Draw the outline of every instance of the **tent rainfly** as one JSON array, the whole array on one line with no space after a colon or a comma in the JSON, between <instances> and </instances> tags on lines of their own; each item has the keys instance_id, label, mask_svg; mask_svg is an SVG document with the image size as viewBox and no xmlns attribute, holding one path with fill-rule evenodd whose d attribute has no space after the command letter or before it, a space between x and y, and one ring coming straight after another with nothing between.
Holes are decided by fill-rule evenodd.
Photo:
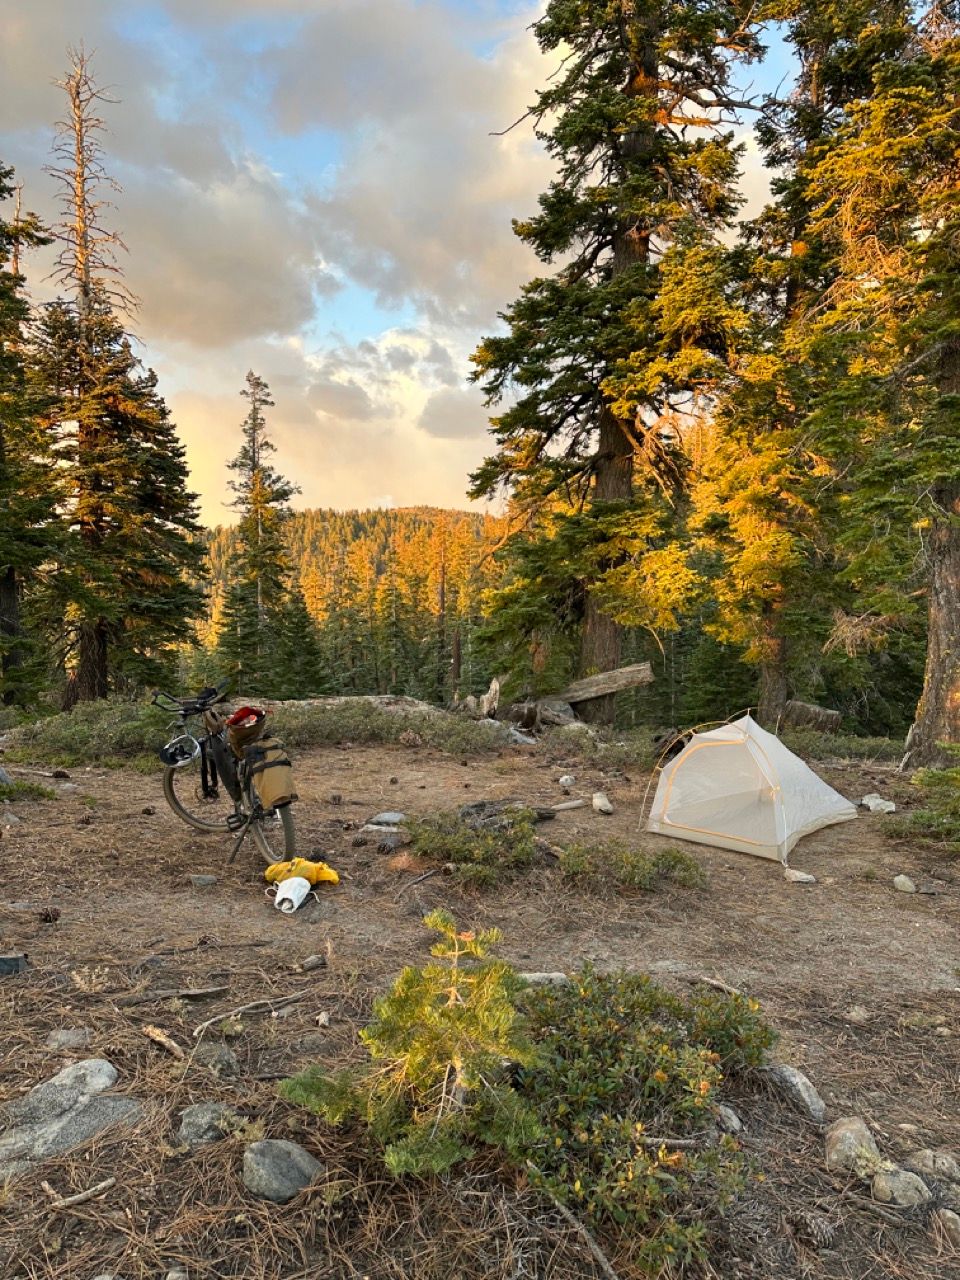
<instances>
[{"instance_id":1,"label":"tent rainfly","mask_svg":"<svg viewBox=\"0 0 960 1280\"><path fill-rule=\"evenodd\" d=\"M693 736L683 751L663 768L646 829L663 835L747 853L785 863L797 840L825 826L855 818L857 808L829 786L779 740L747 715L732 723Z\"/></svg>"}]
</instances>

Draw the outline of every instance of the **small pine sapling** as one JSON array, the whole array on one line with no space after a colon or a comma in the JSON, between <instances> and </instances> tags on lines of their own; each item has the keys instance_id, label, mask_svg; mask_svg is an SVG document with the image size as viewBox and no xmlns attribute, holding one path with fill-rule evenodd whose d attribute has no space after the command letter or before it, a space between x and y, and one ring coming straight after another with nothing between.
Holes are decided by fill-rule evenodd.
<instances>
[{"instance_id":1,"label":"small pine sapling","mask_svg":"<svg viewBox=\"0 0 960 1280\"><path fill-rule=\"evenodd\" d=\"M499 930L459 931L451 914L437 910L424 918L424 924L440 936L430 950L436 962L404 969L389 993L375 1002L372 1022L360 1035L372 1060L361 1072L345 1071L332 1076L315 1067L283 1084L282 1095L313 1110L335 1126L354 1116L363 1121L384 1149L384 1161L391 1173L422 1175L442 1172L474 1153L473 1142L495 1145L516 1156L536 1141L540 1129L531 1110L510 1087L505 1078L505 1063L531 1066L536 1058L513 1002L520 985L512 967L488 956L502 936Z\"/></svg>"}]
</instances>

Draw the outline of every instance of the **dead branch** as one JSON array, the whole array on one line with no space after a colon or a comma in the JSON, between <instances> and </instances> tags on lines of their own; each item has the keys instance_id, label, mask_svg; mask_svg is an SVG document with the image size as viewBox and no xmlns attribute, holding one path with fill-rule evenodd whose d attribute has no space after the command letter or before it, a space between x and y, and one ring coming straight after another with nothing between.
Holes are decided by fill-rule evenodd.
<instances>
[{"instance_id":1,"label":"dead branch","mask_svg":"<svg viewBox=\"0 0 960 1280\"><path fill-rule=\"evenodd\" d=\"M170 1035L161 1028L147 1023L142 1028L143 1034L154 1043L163 1048L174 1057L180 1060L184 1059L186 1055L184 1050L174 1041Z\"/></svg>"},{"instance_id":2,"label":"dead branch","mask_svg":"<svg viewBox=\"0 0 960 1280\"><path fill-rule=\"evenodd\" d=\"M116 1177L110 1177L84 1191L67 1197L61 1197L49 1183L44 1180L41 1184L42 1189L53 1198L52 1202L48 1207L52 1212L87 1202L103 1194L116 1184Z\"/></svg>"},{"instance_id":3,"label":"dead branch","mask_svg":"<svg viewBox=\"0 0 960 1280\"><path fill-rule=\"evenodd\" d=\"M283 997L263 999L253 1001L233 1009L220 1013L198 1025L194 1030L192 1034L194 1038L200 1036L202 1032L214 1024L245 1013L259 1011L272 1011L293 1003L303 998L308 992L303 991Z\"/></svg>"}]
</instances>

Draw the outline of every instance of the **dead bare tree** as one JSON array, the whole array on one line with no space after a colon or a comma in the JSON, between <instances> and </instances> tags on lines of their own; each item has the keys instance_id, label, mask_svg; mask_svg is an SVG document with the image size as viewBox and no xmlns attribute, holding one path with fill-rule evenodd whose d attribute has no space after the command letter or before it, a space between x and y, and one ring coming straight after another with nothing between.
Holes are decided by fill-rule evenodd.
<instances>
[{"instance_id":1,"label":"dead bare tree","mask_svg":"<svg viewBox=\"0 0 960 1280\"><path fill-rule=\"evenodd\" d=\"M119 101L96 83L91 66L92 57L83 46L68 48L70 67L65 77L55 82L66 94L67 112L57 123L53 154L55 162L45 168L60 184L61 217L53 231L61 245L52 276L73 294L82 335L98 298L124 314L131 314L138 302L125 283L116 252L127 249L119 233L105 227L103 219L105 211L116 207L105 193L122 191L117 181L106 172L100 138L107 128L99 112L101 104Z\"/></svg>"}]
</instances>

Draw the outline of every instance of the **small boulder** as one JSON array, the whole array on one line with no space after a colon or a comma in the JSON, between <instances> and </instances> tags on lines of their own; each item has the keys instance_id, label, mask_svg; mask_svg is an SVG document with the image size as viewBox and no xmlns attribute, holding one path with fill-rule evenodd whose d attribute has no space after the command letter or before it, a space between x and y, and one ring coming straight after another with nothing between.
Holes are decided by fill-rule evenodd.
<instances>
[{"instance_id":1,"label":"small boulder","mask_svg":"<svg viewBox=\"0 0 960 1280\"><path fill-rule=\"evenodd\" d=\"M784 878L789 882L801 884L811 884L816 883L816 878L814 875L787 867L784 871Z\"/></svg>"},{"instance_id":2,"label":"small boulder","mask_svg":"<svg viewBox=\"0 0 960 1280\"><path fill-rule=\"evenodd\" d=\"M573 775L562 775L558 780L558 784L562 787L572 787L576 782L576 777Z\"/></svg>"},{"instance_id":3,"label":"small boulder","mask_svg":"<svg viewBox=\"0 0 960 1280\"><path fill-rule=\"evenodd\" d=\"M813 1085L806 1075L798 1069L788 1064L777 1064L766 1069L767 1076L780 1092L813 1121L819 1124L824 1122L826 1114L826 1105Z\"/></svg>"},{"instance_id":4,"label":"small boulder","mask_svg":"<svg viewBox=\"0 0 960 1280\"><path fill-rule=\"evenodd\" d=\"M508 731L510 742L516 745L535 746L537 742L536 738L519 730L511 725Z\"/></svg>"},{"instance_id":5,"label":"small boulder","mask_svg":"<svg viewBox=\"0 0 960 1280\"><path fill-rule=\"evenodd\" d=\"M324 1166L300 1145L287 1140L267 1139L249 1145L243 1155L243 1183L254 1196L278 1203L285 1203L314 1181L324 1170Z\"/></svg>"},{"instance_id":6,"label":"small boulder","mask_svg":"<svg viewBox=\"0 0 960 1280\"><path fill-rule=\"evenodd\" d=\"M934 1196L923 1180L915 1174L898 1168L878 1172L872 1179L872 1197L881 1202L903 1207L915 1206L929 1202Z\"/></svg>"},{"instance_id":7,"label":"small boulder","mask_svg":"<svg viewBox=\"0 0 960 1280\"><path fill-rule=\"evenodd\" d=\"M717 1123L722 1132L732 1135L739 1134L743 1128L743 1123L738 1114L726 1104L720 1103L717 1107Z\"/></svg>"},{"instance_id":8,"label":"small boulder","mask_svg":"<svg viewBox=\"0 0 960 1280\"><path fill-rule=\"evenodd\" d=\"M941 1208L933 1215L946 1240L953 1249L960 1251L960 1215L947 1208Z\"/></svg>"},{"instance_id":9,"label":"small boulder","mask_svg":"<svg viewBox=\"0 0 960 1280\"><path fill-rule=\"evenodd\" d=\"M529 972L517 974L520 980L532 986L567 985L571 980L567 974L560 972Z\"/></svg>"},{"instance_id":10,"label":"small boulder","mask_svg":"<svg viewBox=\"0 0 960 1280\"><path fill-rule=\"evenodd\" d=\"M0 955L0 976L10 976L24 972L28 966L28 959L26 954L14 952Z\"/></svg>"},{"instance_id":11,"label":"small boulder","mask_svg":"<svg viewBox=\"0 0 960 1280\"><path fill-rule=\"evenodd\" d=\"M0 786L11 786L14 784L14 780L10 774L2 767L0 767Z\"/></svg>"},{"instance_id":12,"label":"small boulder","mask_svg":"<svg viewBox=\"0 0 960 1280\"><path fill-rule=\"evenodd\" d=\"M911 1154L907 1159L906 1163L919 1174L927 1175L942 1181L960 1183L960 1163L951 1153L929 1149L922 1149Z\"/></svg>"},{"instance_id":13,"label":"small boulder","mask_svg":"<svg viewBox=\"0 0 960 1280\"><path fill-rule=\"evenodd\" d=\"M219 1042L208 1042L204 1041L198 1047L194 1055L196 1060L222 1078L235 1077L241 1075L241 1067L239 1061L234 1053L226 1044Z\"/></svg>"},{"instance_id":14,"label":"small boulder","mask_svg":"<svg viewBox=\"0 0 960 1280\"><path fill-rule=\"evenodd\" d=\"M49 1033L45 1042L46 1048L53 1050L67 1050L85 1047L90 1041L92 1033L89 1027L82 1027L78 1028L68 1028L53 1030Z\"/></svg>"},{"instance_id":15,"label":"small boulder","mask_svg":"<svg viewBox=\"0 0 960 1280\"><path fill-rule=\"evenodd\" d=\"M189 1105L181 1113L181 1122L177 1135L179 1142L192 1150L218 1141L235 1128L239 1117L230 1107L218 1102L207 1102Z\"/></svg>"},{"instance_id":16,"label":"small boulder","mask_svg":"<svg viewBox=\"0 0 960 1280\"><path fill-rule=\"evenodd\" d=\"M896 804L892 801L886 800L876 793L871 793L863 797L860 803L863 807L867 808L870 813L880 813L882 814L895 812L896 808Z\"/></svg>"},{"instance_id":17,"label":"small boulder","mask_svg":"<svg viewBox=\"0 0 960 1280\"><path fill-rule=\"evenodd\" d=\"M10 829L21 825L21 820L5 805L0 811L0 827L4 827Z\"/></svg>"},{"instance_id":18,"label":"small boulder","mask_svg":"<svg viewBox=\"0 0 960 1280\"><path fill-rule=\"evenodd\" d=\"M898 891L911 894L916 893L916 885L910 877L904 874L898 874L893 881L893 885Z\"/></svg>"},{"instance_id":19,"label":"small boulder","mask_svg":"<svg viewBox=\"0 0 960 1280\"><path fill-rule=\"evenodd\" d=\"M604 792L598 791L593 794L592 801L592 806L595 812L606 815L610 815L614 812L614 808L610 800Z\"/></svg>"},{"instance_id":20,"label":"small boulder","mask_svg":"<svg viewBox=\"0 0 960 1280\"><path fill-rule=\"evenodd\" d=\"M863 1120L858 1117L844 1117L834 1122L827 1130L825 1162L828 1170L849 1172L864 1180L873 1176L883 1163L873 1136Z\"/></svg>"},{"instance_id":21,"label":"small boulder","mask_svg":"<svg viewBox=\"0 0 960 1280\"><path fill-rule=\"evenodd\" d=\"M371 818L368 825L392 827L397 826L406 820L406 815L399 811L384 811Z\"/></svg>"},{"instance_id":22,"label":"small boulder","mask_svg":"<svg viewBox=\"0 0 960 1280\"><path fill-rule=\"evenodd\" d=\"M7 1125L0 1140L0 1175L20 1172L31 1162L68 1152L116 1125L136 1123L142 1113L142 1106L137 1100L116 1095L100 1096L117 1081L117 1070L105 1059L87 1059L71 1065L3 1107L2 1119Z\"/></svg>"},{"instance_id":23,"label":"small boulder","mask_svg":"<svg viewBox=\"0 0 960 1280\"><path fill-rule=\"evenodd\" d=\"M218 883L219 877L211 874L193 874L189 876L192 886L199 888L207 888L212 887Z\"/></svg>"}]
</instances>

